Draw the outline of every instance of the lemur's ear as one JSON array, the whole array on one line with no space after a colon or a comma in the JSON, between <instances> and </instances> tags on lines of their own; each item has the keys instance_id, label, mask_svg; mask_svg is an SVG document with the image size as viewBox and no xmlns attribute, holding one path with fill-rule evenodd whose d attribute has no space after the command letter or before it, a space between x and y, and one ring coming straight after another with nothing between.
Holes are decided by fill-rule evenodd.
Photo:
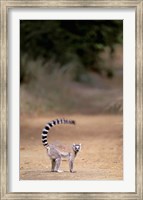
<instances>
[{"instance_id":1,"label":"lemur's ear","mask_svg":"<svg viewBox=\"0 0 143 200\"><path fill-rule=\"evenodd\" d=\"M80 144L79 144L80 146L82 145Z\"/></svg>"},{"instance_id":2,"label":"lemur's ear","mask_svg":"<svg viewBox=\"0 0 143 200\"><path fill-rule=\"evenodd\" d=\"M74 146L75 146L74 142L73 145Z\"/></svg>"}]
</instances>

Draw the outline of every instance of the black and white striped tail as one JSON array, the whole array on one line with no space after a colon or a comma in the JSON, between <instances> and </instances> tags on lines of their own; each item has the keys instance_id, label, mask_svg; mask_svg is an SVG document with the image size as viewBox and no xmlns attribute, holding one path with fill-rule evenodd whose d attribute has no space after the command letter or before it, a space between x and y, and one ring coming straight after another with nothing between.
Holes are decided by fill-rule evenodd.
<instances>
[{"instance_id":1,"label":"black and white striped tail","mask_svg":"<svg viewBox=\"0 0 143 200\"><path fill-rule=\"evenodd\" d=\"M42 142L45 147L48 146L47 136L49 132L49 130L53 127L58 124L75 124L75 121L73 120L57 119L55 120L54 120L50 122L47 123L42 131Z\"/></svg>"}]
</instances>

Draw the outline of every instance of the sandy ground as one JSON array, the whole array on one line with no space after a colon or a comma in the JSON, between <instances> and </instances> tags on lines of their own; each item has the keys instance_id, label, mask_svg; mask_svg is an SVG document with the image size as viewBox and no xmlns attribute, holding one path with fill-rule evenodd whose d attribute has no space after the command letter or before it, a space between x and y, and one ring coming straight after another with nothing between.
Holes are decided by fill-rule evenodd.
<instances>
[{"instance_id":1,"label":"sandy ground","mask_svg":"<svg viewBox=\"0 0 143 200\"><path fill-rule=\"evenodd\" d=\"M41 131L44 126L46 122L50 121L53 119L57 118L57 116L40 117L33 117L29 118L25 116L21 116L21 126L20 149L20 179L23 180L119 180L123 179L123 131L122 116L118 115L105 115L101 116L95 115L75 115L71 116L63 116L68 119L72 119L76 120L77 124L76 126L70 125L58 125L51 129L48 139L49 139L49 143L52 143L56 145L61 149L66 151L70 151L72 143L82 143L82 148L77 157L75 161L74 169L77 173L69 173L68 162L64 160L62 161L61 168L65 172L61 173L56 173L50 172L51 166L50 160L47 155L46 151L41 142Z\"/></svg>"}]
</instances>

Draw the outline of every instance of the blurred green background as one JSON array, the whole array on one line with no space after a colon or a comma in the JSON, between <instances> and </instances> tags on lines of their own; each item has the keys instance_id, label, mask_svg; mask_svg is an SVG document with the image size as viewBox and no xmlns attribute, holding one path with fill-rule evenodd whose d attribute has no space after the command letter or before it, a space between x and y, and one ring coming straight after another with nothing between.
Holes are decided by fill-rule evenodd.
<instances>
[{"instance_id":1,"label":"blurred green background","mask_svg":"<svg viewBox=\"0 0 143 200\"><path fill-rule=\"evenodd\" d=\"M81 114L100 114L111 113L122 114L123 86L123 20L20 20L20 64L21 104L21 114L40 114L53 113L70 114L74 113Z\"/></svg>"}]
</instances>

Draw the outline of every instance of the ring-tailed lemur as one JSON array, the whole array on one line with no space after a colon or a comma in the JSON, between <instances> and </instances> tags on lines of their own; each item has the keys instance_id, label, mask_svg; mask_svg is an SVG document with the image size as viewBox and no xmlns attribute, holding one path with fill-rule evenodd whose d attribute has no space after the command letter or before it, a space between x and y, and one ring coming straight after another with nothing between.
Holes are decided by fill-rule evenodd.
<instances>
[{"instance_id":1,"label":"ring-tailed lemur","mask_svg":"<svg viewBox=\"0 0 143 200\"><path fill-rule=\"evenodd\" d=\"M68 158L69 162L69 164L70 172L74 172L73 170L73 166L74 160L77 154L80 150L81 148L81 144L74 144L72 145L72 149L73 151L69 153L61 152L53 145L48 144L47 137L48 134L50 129L54 126L58 124L75 124L75 121L73 120L57 119L47 123L44 128L42 132L42 142L45 147L46 147L48 154L51 160L51 166L52 164L51 171L54 172L62 172L59 168L61 163L62 157L67 158Z\"/></svg>"}]
</instances>

